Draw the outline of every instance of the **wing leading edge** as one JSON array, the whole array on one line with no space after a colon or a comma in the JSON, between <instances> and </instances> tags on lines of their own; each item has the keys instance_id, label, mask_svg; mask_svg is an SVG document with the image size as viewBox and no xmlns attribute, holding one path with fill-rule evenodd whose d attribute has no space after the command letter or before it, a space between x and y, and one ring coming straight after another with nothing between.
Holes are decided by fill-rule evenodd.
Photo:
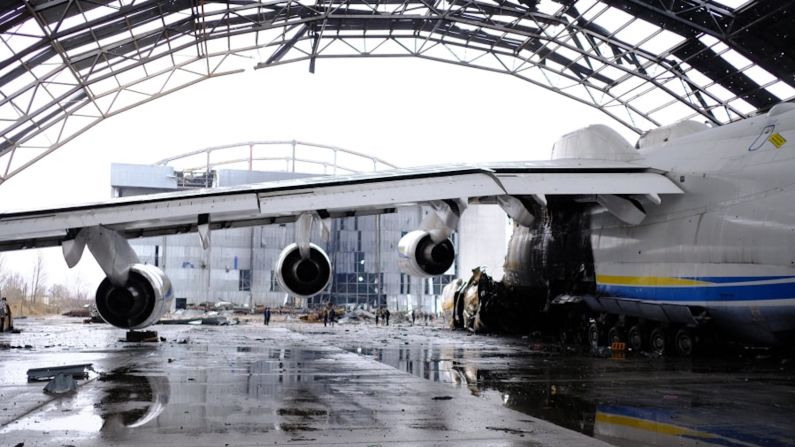
<instances>
[{"instance_id":1,"label":"wing leading edge","mask_svg":"<svg viewBox=\"0 0 795 447\"><path fill-rule=\"evenodd\" d=\"M79 229L101 225L110 228L128 238L197 231L200 222L209 222L211 230L294 221L301 214L311 212L323 217L339 217L389 212L400 206L444 200L465 200L473 202L488 202L502 196L530 196L542 198L549 195L597 196L681 194L681 190L660 171L630 163L589 160L562 160L553 162L505 163L486 166L452 166L407 169L337 177L319 177L232 187L149 195L118 199L97 203L4 213L0 215L0 251L55 246L71 239Z\"/></svg>"}]
</instances>

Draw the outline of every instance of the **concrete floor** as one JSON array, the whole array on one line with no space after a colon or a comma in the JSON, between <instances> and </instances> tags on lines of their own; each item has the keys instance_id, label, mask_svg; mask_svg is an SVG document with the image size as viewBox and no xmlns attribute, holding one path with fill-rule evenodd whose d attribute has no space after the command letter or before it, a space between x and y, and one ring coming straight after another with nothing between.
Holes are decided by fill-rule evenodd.
<instances>
[{"instance_id":1,"label":"concrete floor","mask_svg":"<svg viewBox=\"0 0 795 447\"><path fill-rule=\"evenodd\" d=\"M276 321L266 328L256 320L240 326L154 326L166 342L133 344L118 342L124 332L105 325L83 325L79 320L60 318L16 320L22 334L0 334L0 377L0 445L172 445L448 445L497 446L528 445L581 446L598 445L648 445L795 446L795 368L788 358L747 355L693 360L632 357L625 359L596 358L580 354L564 354L520 338L473 336L436 327L339 324L333 328L315 324ZM44 382L26 383L26 369L90 362L99 373L81 382L76 395L54 398L42 393Z\"/></svg>"}]
</instances>

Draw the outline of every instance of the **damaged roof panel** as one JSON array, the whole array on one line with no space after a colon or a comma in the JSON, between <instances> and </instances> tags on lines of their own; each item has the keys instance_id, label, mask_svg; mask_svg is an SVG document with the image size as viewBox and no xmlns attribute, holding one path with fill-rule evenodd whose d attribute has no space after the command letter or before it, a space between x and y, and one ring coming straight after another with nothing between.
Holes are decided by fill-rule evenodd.
<instances>
[{"instance_id":1,"label":"damaged roof panel","mask_svg":"<svg viewBox=\"0 0 795 447\"><path fill-rule=\"evenodd\" d=\"M323 3L292 1L207 2L200 7L190 0L154 0L130 3L83 0L60 2L29 0L0 7L0 115L6 122L0 141L0 184L103 119L210 77L285 63L308 61L311 72L317 59L347 57L419 57L509 74L598 109L638 133L694 116L718 125L769 109L778 102L795 99L795 18L792 2L673 0L669 1L567 0L475 0L464 3L435 0L383 0L374 2L333 0ZM69 125L43 146L38 136L54 126L61 126L71 116L86 117L84 126ZM67 95L50 95L46 88L57 82L68 91L81 91L87 100L75 105ZM140 80L157 77L151 68L172 73L140 93ZM624 88L622 84L639 82L640 88ZM115 102L107 99L116 96L135 99Z\"/></svg>"}]
</instances>

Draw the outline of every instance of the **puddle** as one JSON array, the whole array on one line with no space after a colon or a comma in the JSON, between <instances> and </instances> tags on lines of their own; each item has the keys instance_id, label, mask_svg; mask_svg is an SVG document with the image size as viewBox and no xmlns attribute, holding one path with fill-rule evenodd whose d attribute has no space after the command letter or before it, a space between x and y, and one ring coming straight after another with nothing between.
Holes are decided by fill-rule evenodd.
<instances>
[{"instance_id":1,"label":"puddle","mask_svg":"<svg viewBox=\"0 0 795 447\"><path fill-rule=\"evenodd\" d=\"M781 371L775 361L762 367L753 359L723 361L716 359L597 359L586 356L574 356L543 350L544 355L508 348L502 350L475 346L468 349L442 345L403 345L382 347L364 346L347 347L348 351L364 356L425 379L468 389L472 395L501 401L504 406L576 431L620 445L687 445L694 440L719 445L795 446L795 429L788 421L795 404L787 395L792 395L794 382L790 379L772 379ZM731 397L752 403L739 407ZM757 416L749 419L749 410Z\"/></svg>"}]
</instances>

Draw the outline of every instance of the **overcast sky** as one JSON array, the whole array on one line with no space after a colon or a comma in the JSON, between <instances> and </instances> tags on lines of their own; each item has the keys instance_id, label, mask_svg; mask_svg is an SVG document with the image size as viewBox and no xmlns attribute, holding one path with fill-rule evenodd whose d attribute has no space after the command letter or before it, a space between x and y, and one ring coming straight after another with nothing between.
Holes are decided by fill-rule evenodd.
<instances>
[{"instance_id":1,"label":"overcast sky","mask_svg":"<svg viewBox=\"0 0 795 447\"><path fill-rule=\"evenodd\" d=\"M360 59L356 60L318 60L315 74L309 74L307 63L284 65L205 81L106 120L0 186L0 211L109 199L110 162L149 164L170 156L210 146L253 140L293 139L338 146L376 156L404 167L440 163L547 159L553 142L562 134L590 124L603 123L615 128L633 144L637 136L599 111L511 76L416 59ZM58 250L50 248L46 257L49 284L57 282L72 286L77 274L91 294L103 275L89 255L70 274ZM36 255L34 250L4 254L5 267L30 276Z\"/></svg>"}]
</instances>

